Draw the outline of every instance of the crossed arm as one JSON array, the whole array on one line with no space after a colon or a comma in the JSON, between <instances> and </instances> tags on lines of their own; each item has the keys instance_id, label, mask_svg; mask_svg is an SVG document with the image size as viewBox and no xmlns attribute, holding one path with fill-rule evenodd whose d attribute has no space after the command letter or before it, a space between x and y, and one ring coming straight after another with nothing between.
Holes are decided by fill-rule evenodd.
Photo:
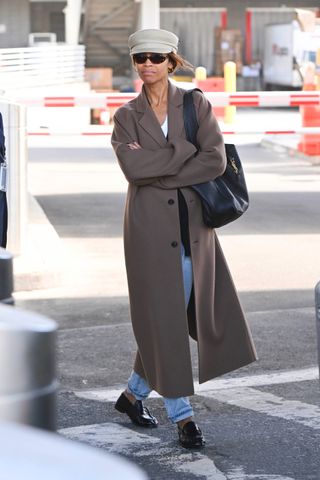
<instances>
[{"instance_id":1,"label":"crossed arm","mask_svg":"<svg viewBox=\"0 0 320 480\"><path fill-rule=\"evenodd\" d=\"M169 141L165 147L152 150L143 148L138 142L134 140L125 126L125 121L120 118L115 117L114 131L112 137L112 143L120 165L129 183L140 185L151 185L155 187L166 189L177 188L212 180L223 173L226 165L225 152L221 132L211 110L211 105L202 96L199 107L199 128L197 136L200 147L198 152L193 144L182 138L176 138Z\"/></svg>"}]
</instances>

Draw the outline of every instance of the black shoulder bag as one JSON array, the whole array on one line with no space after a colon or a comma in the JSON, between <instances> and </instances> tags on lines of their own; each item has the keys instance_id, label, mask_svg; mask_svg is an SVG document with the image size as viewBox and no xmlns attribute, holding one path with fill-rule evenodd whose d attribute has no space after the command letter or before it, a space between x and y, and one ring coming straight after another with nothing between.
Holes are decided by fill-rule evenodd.
<instances>
[{"instance_id":1,"label":"black shoulder bag","mask_svg":"<svg viewBox=\"0 0 320 480\"><path fill-rule=\"evenodd\" d=\"M204 224L211 228L217 228L225 225L239 218L247 209L249 205L249 199L243 169L235 145L231 144L225 144L227 164L224 174L213 180L203 183L190 186L190 188L194 189L201 198L202 210ZM183 105L184 124L188 142L192 143L199 149L196 137L199 126L193 101L193 91L197 90L202 93L200 89L189 90L184 94Z\"/></svg>"}]
</instances>

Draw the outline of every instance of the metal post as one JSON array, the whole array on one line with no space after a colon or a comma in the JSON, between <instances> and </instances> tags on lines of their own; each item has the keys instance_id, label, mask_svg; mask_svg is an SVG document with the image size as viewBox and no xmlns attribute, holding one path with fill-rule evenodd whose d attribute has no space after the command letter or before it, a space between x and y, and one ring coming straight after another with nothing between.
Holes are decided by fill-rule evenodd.
<instances>
[{"instance_id":1,"label":"metal post","mask_svg":"<svg viewBox=\"0 0 320 480\"><path fill-rule=\"evenodd\" d=\"M139 28L142 29L160 28L160 0L135 0L141 3L140 10L140 23Z\"/></svg>"},{"instance_id":2,"label":"metal post","mask_svg":"<svg viewBox=\"0 0 320 480\"><path fill-rule=\"evenodd\" d=\"M12 296L13 290L13 258L11 253L4 249L0 247L0 302L13 306L14 300Z\"/></svg>"},{"instance_id":3,"label":"metal post","mask_svg":"<svg viewBox=\"0 0 320 480\"><path fill-rule=\"evenodd\" d=\"M65 19L65 42L70 45L78 45L79 41L80 26L82 10L82 0L67 0L67 5L64 9Z\"/></svg>"},{"instance_id":4,"label":"metal post","mask_svg":"<svg viewBox=\"0 0 320 480\"><path fill-rule=\"evenodd\" d=\"M317 334L318 352L318 356L319 374L320 372L320 282L318 282L315 288L315 297L316 317L316 324Z\"/></svg>"},{"instance_id":5,"label":"metal post","mask_svg":"<svg viewBox=\"0 0 320 480\"><path fill-rule=\"evenodd\" d=\"M50 430L56 430L56 398L57 384L55 368L56 323L37 314L0 304L0 421L16 422Z\"/></svg>"},{"instance_id":6,"label":"metal post","mask_svg":"<svg viewBox=\"0 0 320 480\"><path fill-rule=\"evenodd\" d=\"M27 158L26 119L26 111L25 107L7 102L3 98L0 102L0 110L3 117L4 129L6 140L6 145L8 169L8 247L13 254L17 255L21 254L25 243L27 220L27 178L26 174Z\"/></svg>"},{"instance_id":7,"label":"metal post","mask_svg":"<svg viewBox=\"0 0 320 480\"><path fill-rule=\"evenodd\" d=\"M224 69L225 91L227 92L236 92L236 62L229 61L224 64ZM225 108L224 122L229 124L234 123L235 119L236 111L236 106L229 106Z\"/></svg>"}]
</instances>

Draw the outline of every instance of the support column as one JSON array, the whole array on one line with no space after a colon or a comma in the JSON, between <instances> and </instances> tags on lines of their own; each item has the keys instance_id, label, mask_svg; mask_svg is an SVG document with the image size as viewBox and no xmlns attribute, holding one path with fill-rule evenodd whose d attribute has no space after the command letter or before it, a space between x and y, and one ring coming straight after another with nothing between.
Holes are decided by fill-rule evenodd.
<instances>
[{"instance_id":1,"label":"support column","mask_svg":"<svg viewBox=\"0 0 320 480\"><path fill-rule=\"evenodd\" d=\"M82 9L82 0L67 0L67 5L64 10L65 18L65 39L66 43L72 45L76 45L79 43L80 25Z\"/></svg>"},{"instance_id":2,"label":"support column","mask_svg":"<svg viewBox=\"0 0 320 480\"><path fill-rule=\"evenodd\" d=\"M246 64L250 65L252 61L252 12L249 8L246 11L246 25L245 54Z\"/></svg>"},{"instance_id":3,"label":"support column","mask_svg":"<svg viewBox=\"0 0 320 480\"><path fill-rule=\"evenodd\" d=\"M140 5L140 14L139 29L160 28L160 0L135 0L142 5Z\"/></svg>"}]
</instances>

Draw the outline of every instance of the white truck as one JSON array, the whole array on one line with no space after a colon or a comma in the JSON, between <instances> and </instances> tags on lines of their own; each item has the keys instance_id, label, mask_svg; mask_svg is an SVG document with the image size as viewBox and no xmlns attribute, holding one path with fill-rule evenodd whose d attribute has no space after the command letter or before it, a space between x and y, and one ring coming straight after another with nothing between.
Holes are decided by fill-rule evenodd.
<instances>
[{"instance_id":1,"label":"white truck","mask_svg":"<svg viewBox=\"0 0 320 480\"><path fill-rule=\"evenodd\" d=\"M269 89L273 87L292 88L300 89L303 85L303 70L307 62L316 62L316 52L320 47L320 26L317 26L313 32L306 32L301 30L299 24L294 21L292 23L284 24L280 24L266 25L265 30L264 55L263 62L263 77L264 89Z\"/></svg>"}]
</instances>

